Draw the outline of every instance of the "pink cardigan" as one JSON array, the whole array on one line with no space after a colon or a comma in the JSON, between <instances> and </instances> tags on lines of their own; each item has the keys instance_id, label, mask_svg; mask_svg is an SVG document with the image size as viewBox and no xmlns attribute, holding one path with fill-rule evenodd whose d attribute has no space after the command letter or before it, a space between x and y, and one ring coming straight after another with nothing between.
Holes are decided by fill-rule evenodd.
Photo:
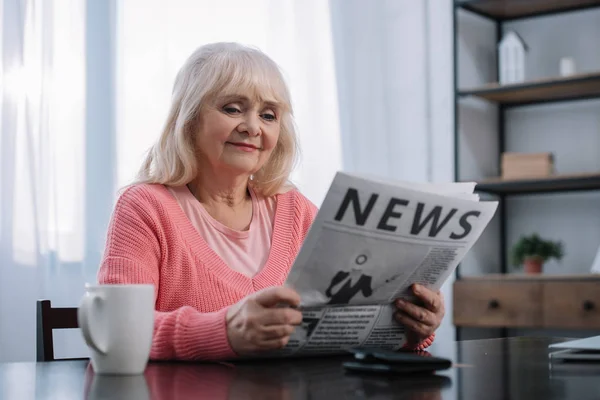
<instances>
[{"instance_id":1,"label":"pink cardigan","mask_svg":"<svg viewBox=\"0 0 600 400\"><path fill-rule=\"evenodd\" d=\"M153 184L142 184L128 187L118 199L109 227L105 252L98 275L98 280L100 284L147 283L155 286L156 309L153 340L150 357L154 359L224 359L237 357L228 342L225 318L229 306L258 290L283 284L318 209L306 198L296 190L278 195L271 249L266 265L254 278L250 278L229 268L208 245L192 225L175 199L163 185Z\"/></svg>"}]
</instances>

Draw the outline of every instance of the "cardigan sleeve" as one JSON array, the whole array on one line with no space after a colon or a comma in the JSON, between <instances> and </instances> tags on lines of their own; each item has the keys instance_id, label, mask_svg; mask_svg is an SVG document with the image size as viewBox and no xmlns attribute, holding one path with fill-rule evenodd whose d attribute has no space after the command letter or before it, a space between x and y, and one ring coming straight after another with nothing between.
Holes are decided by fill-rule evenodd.
<instances>
[{"instance_id":1,"label":"cardigan sleeve","mask_svg":"<svg viewBox=\"0 0 600 400\"><path fill-rule=\"evenodd\" d=\"M161 236L157 205L153 205L143 189L128 188L118 200L109 226L104 256L98 274L98 283L103 284L153 284L156 300L160 283L160 269L164 240ZM231 358L235 356L227 338L226 319L227 308L211 313L202 313L190 306L184 306L169 312L155 311L153 338L150 359L207 360Z\"/></svg>"}]
</instances>

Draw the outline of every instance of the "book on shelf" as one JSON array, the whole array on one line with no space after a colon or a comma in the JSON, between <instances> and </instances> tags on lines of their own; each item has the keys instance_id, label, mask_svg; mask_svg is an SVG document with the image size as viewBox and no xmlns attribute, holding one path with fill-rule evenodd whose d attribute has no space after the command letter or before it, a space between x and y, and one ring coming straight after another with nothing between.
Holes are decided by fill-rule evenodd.
<instances>
[{"instance_id":1,"label":"book on shelf","mask_svg":"<svg viewBox=\"0 0 600 400\"><path fill-rule=\"evenodd\" d=\"M502 161L501 168L502 178L506 180L515 179L550 177L554 172L554 165L553 154L548 152L544 153L528 153L506 152L502 154Z\"/></svg>"}]
</instances>

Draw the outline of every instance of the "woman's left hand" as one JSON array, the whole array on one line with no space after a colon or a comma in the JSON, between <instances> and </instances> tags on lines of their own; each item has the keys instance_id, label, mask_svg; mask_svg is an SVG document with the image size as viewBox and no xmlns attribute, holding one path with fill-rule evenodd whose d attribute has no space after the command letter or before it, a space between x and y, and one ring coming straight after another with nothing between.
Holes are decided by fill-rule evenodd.
<instances>
[{"instance_id":1,"label":"woman's left hand","mask_svg":"<svg viewBox=\"0 0 600 400\"><path fill-rule=\"evenodd\" d=\"M445 313L444 300L441 292L435 292L419 284L414 284L412 290L416 297L422 301L423 305L421 306L414 304L402 299L398 299L394 302L398 310L394 315L395 320L407 327L407 336L410 345L415 345L431 336L440 325Z\"/></svg>"}]
</instances>

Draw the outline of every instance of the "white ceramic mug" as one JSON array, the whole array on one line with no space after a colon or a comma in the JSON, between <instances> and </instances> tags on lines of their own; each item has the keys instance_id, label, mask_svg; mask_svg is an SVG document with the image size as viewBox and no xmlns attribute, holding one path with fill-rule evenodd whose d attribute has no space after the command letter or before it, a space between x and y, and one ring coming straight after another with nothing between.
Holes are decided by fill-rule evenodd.
<instances>
[{"instance_id":1,"label":"white ceramic mug","mask_svg":"<svg viewBox=\"0 0 600 400\"><path fill-rule=\"evenodd\" d=\"M92 365L95 373L102 374L133 375L143 373L148 362L152 339L154 324L154 285L135 285L121 284L119 285L86 285L85 293L78 310L78 321L85 341L90 349Z\"/></svg>"}]
</instances>

